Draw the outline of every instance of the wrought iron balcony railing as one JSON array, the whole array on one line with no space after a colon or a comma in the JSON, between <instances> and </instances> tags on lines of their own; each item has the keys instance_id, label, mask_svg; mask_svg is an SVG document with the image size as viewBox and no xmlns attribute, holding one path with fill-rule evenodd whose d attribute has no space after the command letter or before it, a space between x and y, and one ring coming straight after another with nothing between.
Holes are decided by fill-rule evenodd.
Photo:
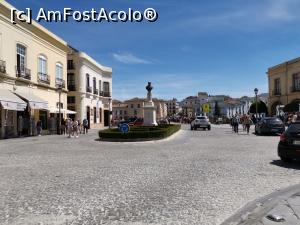
<instances>
[{"instance_id":1,"label":"wrought iron balcony railing","mask_svg":"<svg viewBox=\"0 0 300 225\"><path fill-rule=\"evenodd\" d=\"M103 96L103 91L99 91L99 96Z\"/></svg>"},{"instance_id":2,"label":"wrought iron balcony railing","mask_svg":"<svg viewBox=\"0 0 300 225\"><path fill-rule=\"evenodd\" d=\"M89 86L86 87L86 92L88 93L92 93L92 88Z\"/></svg>"},{"instance_id":3,"label":"wrought iron balcony railing","mask_svg":"<svg viewBox=\"0 0 300 225\"><path fill-rule=\"evenodd\" d=\"M0 72L2 73L6 73L6 62L2 60L0 60Z\"/></svg>"},{"instance_id":4,"label":"wrought iron balcony railing","mask_svg":"<svg viewBox=\"0 0 300 225\"><path fill-rule=\"evenodd\" d=\"M27 68L18 66L14 67L16 68L16 73L17 77L26 79L31 80L31 70Z\"/></svg>"},{"instance_id":5,"label":"wrought iron balcony railing","mask_svg":"<svg viewBox=\"0 0 300 225\"><path fill-rule=\"evenodd\" d=\"M273 90L273 96L280 96L281 94L281 90Z\"/></svg>"},{"instance_id":6,"label":"wrought iron balcony railing","mask_svg":"<svg viewBox=\"0 0 300 225\"><path fill-rule=\"evenodd\" d=\"M98 89L94 89L93 94L98 95L99 92Z\"/></svg>"},{"instance_id":7,"label":"wrought iron balcony railing","mask_svg":"<svg viewBox=\"0 0 300 225\"><path fill-rule=\"evenodd\" d=\"M299 92L300 90L300 86L292 86L290 89L291 92Z\"/></svg>"},{"instance_id":8,"label":"wrought iron balcony railing","mask_svg":"<svg viewBox=\"0 0 300 225\"><path fill-rule=\"evenodd\" d=\"M103 97L111 97L111 93L110 92L104 91L103 93Z\"/></svg>"},{"instance_id":9,"label":"wrought iron balcony railing","mask_svg":"<svg viewBox=\"0 0 300 225\"><path fill-rule=\"evenodd\" d=\"M38 82L41 83L48 84L49 86L50 82L50 76L46 74L39 72L38 75Z\"/></svg>"},{"instance_id":10,"label":"wrought iron balcony railing","mask_svg":"<svg viewBox=\"0 0 300 225\"><path fill-rule=\"evenodd\" d=\"M60 78L56 78L56 82L55 83L57 88L65 88L65 81L64 80Z\"/></svg>"},{"instance_id":11,"label":"wrought iron balcony railing","mask_svg":"<svg viewBox=\"0 0 300 225\"><path fill-rule=\"evenodd\" d=\"M68 86L68 90L71 91L76 91L76 87L75 84L71 84L69 85Z\"/></svg>"}]
</instances>

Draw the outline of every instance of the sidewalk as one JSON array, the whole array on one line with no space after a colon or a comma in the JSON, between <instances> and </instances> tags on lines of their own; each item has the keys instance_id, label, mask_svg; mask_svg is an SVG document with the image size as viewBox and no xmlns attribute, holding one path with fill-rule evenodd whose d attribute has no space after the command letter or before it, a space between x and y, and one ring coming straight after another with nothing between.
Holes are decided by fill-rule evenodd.
<instances>
[{"instance_id":1,"label":"sidewalk","mask_svg":"<svg viewBox=\"0 0 300 225\"><path fill-rule=\"evenodd\" d=\"M224 222L223 221L222 225L279 225L300 225L300 184L292 186L283 190L277 191L260 199L254 201L248 204Z\"/></svg>"}]
</instances>

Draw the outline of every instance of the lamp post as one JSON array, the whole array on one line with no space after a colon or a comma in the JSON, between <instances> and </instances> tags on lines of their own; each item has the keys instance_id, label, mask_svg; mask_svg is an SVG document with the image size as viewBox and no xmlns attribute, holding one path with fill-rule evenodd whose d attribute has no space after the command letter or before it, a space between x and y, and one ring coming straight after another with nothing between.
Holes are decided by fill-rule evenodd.
<instances>
[{"instance_id":1,"label":"lamp post","mask_svg":"<svg viewBox=\"0 0 300 225\"><path fill-rule=\"evenodd\" d=\"M256 120L258 117L258 105L257 98L258 90L256 87L254 90L255 95L255 99L256 111Z\"/></svg>"},{"instance_id":2,"label":"lamp post","mask_svg":"<svg viewBox=\"0 0 300 225\"><path fill-rule=\"evenodd\" d=\"M111 129L111 104L112 98L107 99L109 100L109 129Z\"/></svg>"},{"instance_id":3,"label":"lamp post","mask_svg":"<svg viewBox=\"0 0 300 225\"><path fill-rule=\"evenodd\" d=\"M59 127L58 130L59 128L58 134L61 135L61 95L62 89L61 85L57 88L59 95L59 121L58 125L59 123Z\"/></svg>"}]
</instances>

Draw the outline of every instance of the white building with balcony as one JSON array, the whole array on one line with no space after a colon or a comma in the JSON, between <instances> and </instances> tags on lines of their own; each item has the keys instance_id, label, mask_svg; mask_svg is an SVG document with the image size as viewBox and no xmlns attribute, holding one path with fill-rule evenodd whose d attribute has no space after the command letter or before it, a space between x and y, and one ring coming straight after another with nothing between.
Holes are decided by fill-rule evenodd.
<instances>
[{"instance_id":1,"label":"white building with balcony","mask_svg":"<svg viewBox=\"0 0 300 225\"><path fill-rule=\"evenodd\" d=\"M112 68L101 65L88 55L69 46L68 61L67 66L68 70L67 81L67 86L69 91L67 99L68 109L78 113L72 117L77 120L81 122L85 119L88 120L90 128L99 128L104 126L108 126L111 119L111 110L112 106L111 102L112 92Z\"/></svg>"}]
</instances>

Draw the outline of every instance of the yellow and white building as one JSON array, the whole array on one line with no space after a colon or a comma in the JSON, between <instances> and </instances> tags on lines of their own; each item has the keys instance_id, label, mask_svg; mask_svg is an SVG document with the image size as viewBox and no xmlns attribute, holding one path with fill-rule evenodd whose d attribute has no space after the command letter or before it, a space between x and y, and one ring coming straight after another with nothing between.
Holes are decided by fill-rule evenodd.
<instances>
[{"instance_id":1,"label":"yellow and white building","mask_svg":"<svg viewBox=\"0 0 300 225\"><path fill-rule=\"evenodd\" d=\"M16 135L20 129L22 134L27 135L34 134L34 129L37 120L41 120L43 130L49 130L49 120L51 117L56 118L60 101L63 112L67 109L67 88L66 84L67 76L67 60L68 46L66 42L34 21L30 24L19 22L15 25L10 21L11 5L4 1L0 1L0 105L0 138L3 138ZM62 94L59 102L59 91Z\"/></svg>"}]
</instances>

